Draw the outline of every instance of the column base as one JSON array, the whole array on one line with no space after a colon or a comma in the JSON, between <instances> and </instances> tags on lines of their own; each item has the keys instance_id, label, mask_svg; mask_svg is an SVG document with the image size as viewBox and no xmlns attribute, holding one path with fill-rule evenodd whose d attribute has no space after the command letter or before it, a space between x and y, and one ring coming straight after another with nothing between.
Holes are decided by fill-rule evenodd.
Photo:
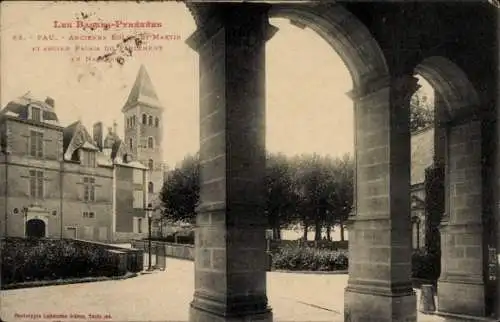
<instances>
[{"instance_id":1,"label":"column base","mask_svg":"<svg viewBox=\"0 0 500 322\"><path fill-rule=\"evenodd\" d=\"M466 315L480 317L485 317L485 286L481 281L464 279L460 280L454 278L453 280L449 279L442 279L438 281L438 311L445 313Z\"/></svg>"},{"instance_id":2,"label":"column base","mask_svg":"<svg viewBox=\"0 0 500 322\"><path fill-rule=\"evenodd\" d=\"M390 290L383 290L378 287L371 289L368 285L361 288L354 286L348 286L345 291L345 297L344 322L381 322L385 321L390 322L396 321L401 322L417 322L417 305L415 293L411 287L401 293L401 289L396 293Z\"/></svg>"},{"instance_id":3,"label":"column base","mask_svg":"<svg viewBox=\"0 0 500 322\"><path fill-rule=\"evenodd\" d=\"M271 309L267 304L267 297L264 295L242 296L237 296L222 298L201 292L195 292L193 300L190 304L189 319L190 322L272 322L272 313Z\"/></svg>"},{"instance_id":4,"label":"column base","mask_svg":"<svg viewBox=\"0 0 500 322\"><path fill-rule=\"evenodd\" d=\"M233 314L229 315L222 312L217 313L212 311L207 311L202 308L195 306L191 303L189 311L189 322L272 322L273 318L271 309L263 311L255 312L248 312L243 315L237 314Z\"/></svg>"}]
</instances>

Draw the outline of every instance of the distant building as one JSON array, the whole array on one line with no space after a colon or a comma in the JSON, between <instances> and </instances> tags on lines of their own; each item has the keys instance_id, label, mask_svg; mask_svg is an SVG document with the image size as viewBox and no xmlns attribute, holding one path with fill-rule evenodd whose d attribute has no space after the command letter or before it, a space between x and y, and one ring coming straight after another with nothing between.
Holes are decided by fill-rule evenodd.
<instances>
[{"instance_id":1,"label":"distant building","mask_svg":"<svg viewBox=\"0 0 500 322\"><path fill-rule=\"evenodd\" d=\"M425 207L425 200L426 196L425 185L425 170L433 165L434 155L434 127L427 127L427 128L414 132L411 138L411 204L412 234L413 234L412 243L414 249L421 249L425 248L425 238L427 222L427 215Z\"/></svg>"},{"instance_id":2,"label":"distant building","mask_svg":"<svg viewBox=\"0 0 500 322\"><path fill-rule=\"evenodd\" d=\"M145 235L147 226L144 216L144 208L148 201L147 189L149 180L147 168L140 163L135 161L127 146L116 134L116 127L108 130L107 136L103 139L103 127L101 123L95 123L92 136L79 120L66 127L60 125L55 111L54 100L48 97L45 101L39 101L27 94L9 103L0 112L0 236L35 236L79 238L88 240L111 241L124 240Z\"/></svg>"}]
</instances>

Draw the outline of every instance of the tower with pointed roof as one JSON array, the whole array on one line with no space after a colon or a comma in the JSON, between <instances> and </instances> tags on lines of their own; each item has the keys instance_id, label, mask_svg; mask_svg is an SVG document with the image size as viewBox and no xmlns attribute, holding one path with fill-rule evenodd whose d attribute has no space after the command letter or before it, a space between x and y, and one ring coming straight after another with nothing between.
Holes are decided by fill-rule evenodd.
<instances>
[{"instance_id":1,"label":"tower with pointed roof","mask_svg":"<svg viewBox=\"0 0 500 322\"><path fill-rule=\"evenodd\" d=\"M163 122L163 107L157 95L150 77L147 72L145 66L141 65L129 95L122 109L124 117L124 137L125 143L130 151L133 158L149 168L150 177L149 188L151 198L159 191L163 182L163 174L162 167L163 155L162 142L163 130L162 126Z\"/></svg>"}]
</instances>

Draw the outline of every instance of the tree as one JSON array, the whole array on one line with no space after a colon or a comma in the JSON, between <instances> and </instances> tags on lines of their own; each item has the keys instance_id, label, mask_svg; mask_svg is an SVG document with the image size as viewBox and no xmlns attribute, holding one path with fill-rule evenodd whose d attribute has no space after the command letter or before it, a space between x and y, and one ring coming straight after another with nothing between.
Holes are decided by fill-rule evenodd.
<instances>
[{"instance_id":1,"label":"tree","mask_svg":"<svg viewBox=\"0 0 500 322\"><path fill-rule=\"evenodd\" d=\"M265 179L266 191L266 213L270 227L273 231L274 238L281 239L281 228L289 224L294 221L294 216L297 212L297 205L298 197L294 188L293 176L290 162L283 154L268 154L267 159Z\"/></svg>"},{"instance_id":2,"label":"tree","mask_svg":"<svg viewBox=\"0 0 500 322\"><path fill-rule=\"evenodd\" d=\"M429 101L427 96L423 93L421 91L417 91L411 98L410 109L410 131L412 132L420 130L433 124L434 118L434 111L432 102Z\"/></svg>"},{"instance_id":3,"label":"tree","mask_svg":"<svg viewBox=\"0 0 500 322\"><path fill-rule=\"evenodd\" d=\"M200 187L199 182L199 155L187 156L182 162L180 166L169 172L160 192L160 197L164 210L163 214L166 219L172 221L184 221L194 223L196 216L195 210L198 204Z\"/></svg>"},{"instance_id":4,"label":"tree","mask_svg":"<svg viewBox=\"0 0 500 322\"><path fill-rule=\"evenodd\" d=\"M350 155L346 154L342 158L336 159L334 164L332 167L334 173L333 176L335 191L332 199L333 217L334 222L340 224L341 234L341 240L345 241L344 230L344 223L347 219L352 209L354 189L354 162Z\"/></svg>"}]
</instances>

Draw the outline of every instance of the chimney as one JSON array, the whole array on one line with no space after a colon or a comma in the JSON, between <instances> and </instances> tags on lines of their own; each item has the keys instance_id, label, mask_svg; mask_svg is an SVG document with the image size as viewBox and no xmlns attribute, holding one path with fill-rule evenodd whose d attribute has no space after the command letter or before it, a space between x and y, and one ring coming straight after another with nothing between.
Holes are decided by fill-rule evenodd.
<instances>
[{"instance_id":1,"label":"chimney","mask_svg":"<svg viewBox=\"0 0 500 322\"><path fill-rule=\"evenodd\" d=\"M103 148L103 126L102 122L98 122L93 125L93 139L96 143L98 148L99 148L101 152Z\"/></svg>"},{"instance_id":2,"label":"chimney","mask_svg":"<svg viewBox=\"0 0 500 322\"><path fill-rule=\"evenodd\" d=\"M113 123L113 132L116 136L117 134L117 123L115 120Z\"/></svg>"},{"instance_id":3,"label":"chimney","mask_svg":"<svg viewBox=\"0 0 500 322\"><path fill-rule=\"evenodd\" d=\"M55 108L55 102L53 98L47 96L45 100L45 103L52 107L53 108Z\"/></svg>"}]
</instances>

